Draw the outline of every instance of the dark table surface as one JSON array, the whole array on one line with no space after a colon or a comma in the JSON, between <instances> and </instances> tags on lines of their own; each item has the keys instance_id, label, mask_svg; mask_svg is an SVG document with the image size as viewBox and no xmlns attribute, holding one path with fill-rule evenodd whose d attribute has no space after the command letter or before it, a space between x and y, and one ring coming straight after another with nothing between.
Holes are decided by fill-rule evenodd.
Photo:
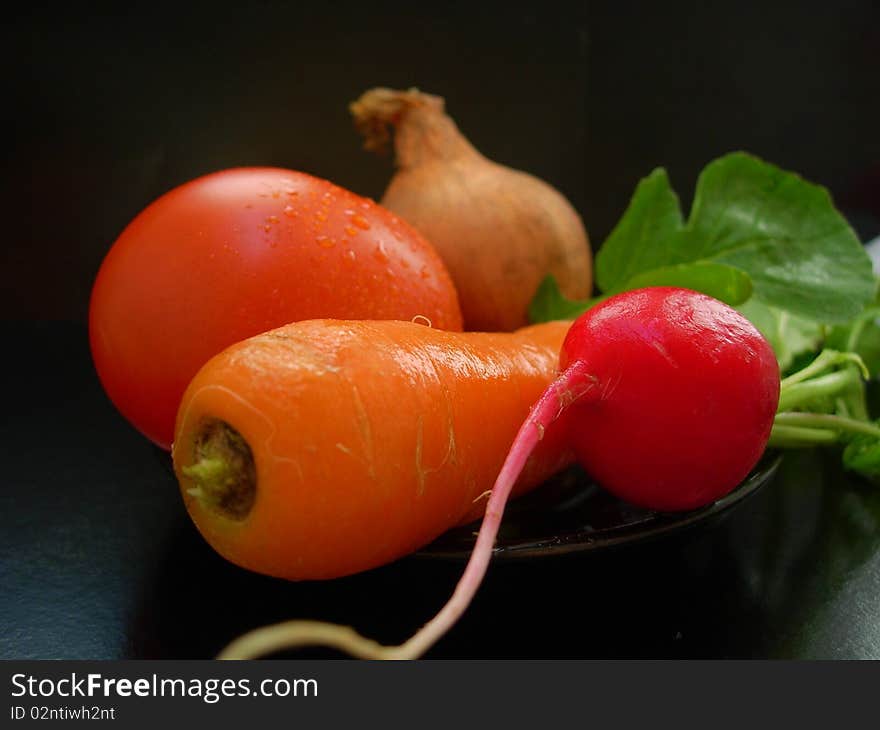
<instances>
[{"instance_id":1,"label":"dark table surface","mask_svg":"<svg viewBox=\"0 0 880 730\"><path fill-rule=\"evenodd\" d=\"M6 465L0 497L0 658L208 658L240 632L264 623L297 617L342 621L386 642L402 640L436 611L454 586L461 564L414 558L350 578L320 583L289 583L246 572L224 561L205 544L188 519L165 457L119 417L103 392L92 369L85 328L79 324L29 322L5 325L6 342L14 343L16 357L6 357L6 419L0 433ZM776 478L720 519L655 541L588 554L495 563L473 606L453 631L428 654L432 658L721 657L822 658L880 658L880 488L841 473L836 455L812 451L787 454ZM300 657L335 656L315 650Z\"/></svg>"}]
</instances>

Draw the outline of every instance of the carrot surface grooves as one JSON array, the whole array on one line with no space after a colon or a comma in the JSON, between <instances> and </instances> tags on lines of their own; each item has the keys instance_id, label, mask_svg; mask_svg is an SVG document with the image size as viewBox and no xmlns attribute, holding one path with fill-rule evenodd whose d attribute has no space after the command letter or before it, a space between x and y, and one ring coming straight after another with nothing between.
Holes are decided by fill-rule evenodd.
<instances>
[{"instance_id":1,"label":"carrot surface grooves","mask_svg":"<svg viewBox=\"0 0 880 730\"><path fill-rule=\"evenodd\" d=\"M512 441L533 403L557 374L559 351L570 323L556 322L529 327L514 333L452 333L408 322L313 320L288 325L231 346L204 366L187 389L178 416L172 457L187 507L200 532L221 555L247 569L289 579L328 579L382 565L420 548L451 527L478 518ZM514 493L534 487L573 461L560 428L550 428L527 464ZM219 465L227 469L211 482L219 491L208 495L199 479ZM211 438L225 432L224 447L214 448Z\"/></svg>"}]
</instances>

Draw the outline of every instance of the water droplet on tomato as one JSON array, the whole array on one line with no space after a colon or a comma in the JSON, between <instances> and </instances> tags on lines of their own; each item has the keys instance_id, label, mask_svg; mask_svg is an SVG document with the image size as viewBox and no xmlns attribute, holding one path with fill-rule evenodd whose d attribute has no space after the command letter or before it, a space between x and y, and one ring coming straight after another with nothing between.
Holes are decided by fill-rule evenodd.
<instances>
[{"instance_id":1,"label":"water droplet on tomato","mask_svg":"<svg viewBox=\"0 0 880 730\"><path fill-rule=\"evenodd\" d=\"M345 234L350 237L354 237L358 232L356 228L352 226L346 226L344 229Z\"/></svg>"},{"instance_id":2,"label":"water droplet on tomato","mask_svg":"<svg viewBox=\"0 0 880 730\"><path fill-rule=\"evenodd\" d=\"M266 222L270 224L275 224L279 222L279 218L275 215L271 215L266 218Z\"/></svg>"},{"instance_id":3,"label":"water droplet on tomato","mask_svg":"<svg viewBox=\"0 0 880 730\"><path fill-rule=\"evenodd\" d=\"M297 217L298 213L294 207L290 205L288 205L283 209L283 213L286 217L293 218Z\"/></svg>"},{"instance_id":4,"label":"water droplet on tomato","mask_svg":"<svg viewBox=\"0 0 880 730\"><path fill-rule=\"evenodd\" d=\"M360 215L354 215L352 218L352 223L363 230L369 230L371 226L368 220L364 217Z\"/></svg>"},{"instance_id":5,"label":"water droplet on tomato","mask_svg":"<svg viewBox=\"0 0 880 730\"><path fill-rule=\"evenodd\" d=\"M315 241L323 248L332 248L336 245L336 241L334 238L326 236L318 236Z\"/></svg>"}]
</instances>

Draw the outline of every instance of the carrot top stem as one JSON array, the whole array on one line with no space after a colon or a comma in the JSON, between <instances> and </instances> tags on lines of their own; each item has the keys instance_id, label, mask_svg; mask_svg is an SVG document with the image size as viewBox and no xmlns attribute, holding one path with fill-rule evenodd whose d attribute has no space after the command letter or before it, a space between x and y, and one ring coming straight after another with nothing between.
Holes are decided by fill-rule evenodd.
<instances>
[{"instance_id":1,"label":"carrot top stem","mask_svg":"<svg viewBox=\"0 0 880 730\"><path fill-rule=\"evenodd\" d=\"M247 516L255 502L257 485L255 467L251 450L244 438L230 424L214 419L202 425L194 442L193 463L181 469L183 475L192 480L193 486L187 489L187 493L199 501L203 507L216 511L232 519L240 520Z\"/></svg>"},{"instance_id":2,"label":"carrot top stem","mask_svg":"<svg viewBox=\"0 0 880 730\"><path fill-rule=\"evenodd\" d=\"M597 379L586 372L586 365L576 360L543 393L520 428L493 487L472 554L451 597L438 614L405 642L397 646L384 646L362 636L349 627L321 622L295 620L264 627L245 634L231 643L218 655L217 659L251 659L272 652L304 646L322 645L338 649L363 659L415 659L422 655L454 625L470 604L485 575L508 498L529 456L550 425L573 403L598 398Z\"/></svg>"}]
</instances>

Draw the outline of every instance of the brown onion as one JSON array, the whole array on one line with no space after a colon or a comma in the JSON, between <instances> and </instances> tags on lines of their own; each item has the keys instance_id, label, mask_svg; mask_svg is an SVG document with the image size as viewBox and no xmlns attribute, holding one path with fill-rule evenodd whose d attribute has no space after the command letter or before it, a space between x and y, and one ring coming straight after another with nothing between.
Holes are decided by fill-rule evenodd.
<instances>
[{"instance_id":1,"label":"brown onion","mask_svg":"<svg viewBox=\"0 0 880 730\"><path fill-rule=\"evenodd\" d=\"M389 126L395 129L396 172L380 202L414 226L434 245L449 269L459 294L466 330L510 331L527 323L527 307L543 277L554 274L564 295L579 300L590 295L592 262L588 237L579 215L561 193L535 176L489 161L468 142L444 110L444 99L415 90L399 91L376 87L351 104L351 111L369 149L381 149L390 138Z\"/></svg>"}]
</instances>

